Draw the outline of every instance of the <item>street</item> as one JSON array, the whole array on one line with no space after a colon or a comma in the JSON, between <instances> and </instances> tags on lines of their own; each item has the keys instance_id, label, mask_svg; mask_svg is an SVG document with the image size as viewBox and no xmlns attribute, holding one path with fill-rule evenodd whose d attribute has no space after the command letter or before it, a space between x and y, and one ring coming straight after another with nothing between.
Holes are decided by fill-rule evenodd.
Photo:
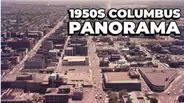
<instances>
[{"instance_id":1,"label":"street","mask_svg":"<svg viewBox=\"0 0 184 103\"><path fill-rule=\"evenodd\" d=\"M93 88L95 92L94 93L94 97L96 96L97 99L96 100L95 99L96 103L105 103L106 94L105 93L103 90L102 84L101 80L102 82L102 75L100 71L101 71L101 70L99 66L99 59L96 53L95 54L96 50L95 44L96 43L92 42L92 38L91 35L88 39L88 43L89 45L88 50L89 48L89 55L88 53L90 62L90 67L92 72L93 78L94 88ZM99 96L102 96L101 100L100 98L99 100Z\"/></svg>"},{"instance_id":2,"label":"street","mask_svg":"<svg viewBox=\"0 0 184 103\"><path fill-rule=\"evenodd\" d=\"M42 38L39 40L32 50L29 51L24 57L20 63L15 66L12 70L12 71L9 72L4 78L5 78L12 75L12 74L16 74L24 68L24 62L29 58L33 57L36 53L36 52L41 46L43 42L44 41L46 41L44 40L50 36L50 35L54 33L56 29L57 29L61 26L63 25L63 21L68 17L66 16L65 16L62 21L57 24L53 29Z\"/></svg>"}]
</instances>

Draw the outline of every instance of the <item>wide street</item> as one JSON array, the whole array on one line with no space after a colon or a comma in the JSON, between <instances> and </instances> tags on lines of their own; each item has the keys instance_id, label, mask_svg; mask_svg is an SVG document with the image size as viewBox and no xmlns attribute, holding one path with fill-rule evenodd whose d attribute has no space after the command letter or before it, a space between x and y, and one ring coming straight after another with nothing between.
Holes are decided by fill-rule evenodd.
<instances>
[{"instance_id":1,"label":"wide street","mask_svg":"<svg viewBox=\"0 0 184 103\"><path fill-rule=\"evenodd\" d=\"M88 45L89 43L88 50L89 48L89 52L88 56L89 54L90 64L90 68L92 72L93 77L94 89L95 93L94 91L94 97L95 95L97 99L96 100L95 99L96 103L105 103L106 94L105 93L103 90L102 83L102 75L101 70L99 66L99 59L96 53L94 52L96 52L96 48L95 44L92 40L92 39L91 35L88 39ZM101 100L100 97L100 96L102 96Z\"/></svg>"}]
</instances>

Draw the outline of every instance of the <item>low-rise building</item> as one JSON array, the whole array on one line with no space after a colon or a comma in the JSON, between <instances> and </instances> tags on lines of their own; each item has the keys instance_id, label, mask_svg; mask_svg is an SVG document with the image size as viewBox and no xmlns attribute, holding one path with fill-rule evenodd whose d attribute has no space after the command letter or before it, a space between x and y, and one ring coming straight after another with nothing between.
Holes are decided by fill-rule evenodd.
<instances>
[{"instance_id":1,"label":"low-rise building","mask_svg":"<svg viewBox=\"0 0 184 103\"><path fill-rule=\"evenodd\" d=\"M115 61L120 59L120 54L111 54L110 61Z\"/></svg>"},{"instance_id":2,"label":"low-rise building","mask_svg":"<svg viewBox=\"0 0 184 103\"><path fill-rule=\"evenodd\" d=\"M149 99L148 99L144 93L137 91L136 92L132 92L128 93L128 99L127 103L151 103Z\"/></svg>"},{"instance_id":3,"label":"low-rise building","mask_svg":"<svg viewBox=\"0 0 184 103\"><path fill-rule=\"evenodd\" d=\"M57 49L52 49L54 50L49 50L48 55L53 58L57 58L58 56L59 50Z\"/></svg>"},{"instance_id":4,"label":"low-rise building","mask_svg":"<svg viewBox=\"0 0 184 103\"><path fill-rule=\"evenodd\" d=\"M100 58L100 61L99 66L102 67L108 67L109 65L109 60L106 56L106 58Z\"/></svg>"},{"instance_id":5,"label":"low-rise building","mask_svg":"<svg viewBox=\"0 0 184 103\"><path fill-rule=\"evenodd\" d=\"M63 59L62 65L65 66L76 66L89 65L89 61L88 57L84 56L65 56Z\"/></svg>"},{"instance_id":6,"label":"low-rise building","mask_svg":"<svg viewBox=\"0 0 184 103\"><path fill-rule=\"evenodd\" d=\"M69 93L64 93L59 91L58 88L48 88L46 94L44 96L44 103L68 103L69 97Z\"/></svg>"},{"instance_id":7,"label":"low-rise building","mask_svg":"<svg viewBox=\"0 0 184 103\"><path fill-rule=\"evenodd\" d=\"M82 100L83 98L83 88L81 84L76 84L74 89L72 99L75 100Z\"/></svg>"},{"instance_id":8,"label":"low-rise building","mask_svg":"<svg viewBox=\"0 0 184 103\"><path fill-rule=\"evenodd\" d=\"M143 78L151 89L154 91L164 91L170 84L178 75L178 71L173 69L174 70L169 69L165 70L161 70L157 68L158 69L154 68L140 68L139 71Z\"/></svg>"},{"instance_id":9,"label":"low-rise building","mask_svg":"<svg viewBox=\"0 0 184 103\"><path fill-rule=\"evenodd\" d=\"M141 84L140 80L135 78L131 78L131 76L127 73L129 72L106 72L108 73L104 73L104 88L109 90L118 91L125 89L129 91L140 91L141 89Z\"/></svg>"},{"instance_id":10,"label":"low-rise building","mask_svg":"<svg viewBox=\"0 0 184 103\"><path fill-rule=\"evenodd\" d=\"M38 101L37 101L39 96L38 95L40 94L32 93L24 93L24 90L23 89L19 89L15 88L16 89L9 89L11 88L8 89L2 93L1 98L1 103L23 103L34 102L32 101L36 102L40 102Z\"/></svg>"},{"instance_id":11,"label":"low-rise building","mask_svg":"<svg viewBox=\"0 0 184 103\"><path fill-rule=\"evenodd\" d=\"M43 37L43 32L39 31L28 31L27 33L27 37L31 38L40 39Z\"/></svg>"}]
</instances>

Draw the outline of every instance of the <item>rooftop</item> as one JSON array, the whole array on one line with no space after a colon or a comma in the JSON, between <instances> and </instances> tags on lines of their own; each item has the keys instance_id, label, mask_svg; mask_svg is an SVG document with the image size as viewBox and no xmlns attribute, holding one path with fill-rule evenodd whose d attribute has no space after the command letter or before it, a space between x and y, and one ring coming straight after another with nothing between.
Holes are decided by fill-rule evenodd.
<instances>
[{"instance_id":1,"label":"rooftop","mask_svg":"<svg viewBox=\"0 0 184 103\"><path fill-rule=\"evenodd\" d=\"M1 99L3 101L8 101L6 100L11 101L13 100L14 101L24 101L31 100L35 99L35 95L37 94L33 93L23 93L25 92L21 89L18 89L14 88L16 89L8 89L2 94Z\"/></svg>"},{"instance_id":2,"label":"rooftop","mask_svg":"<svg viewBox=\"0 0 184 103\"><path fill-rule=\"evenodd\" d=\"M128 93L129 98L131 99L131 103L150 103L150 102L145 95L141 92L137 91L138 92L132 92Z\"/></svg>"},{"instance_id":3,"label":"rooftop","mask_svg":"<svg viewBox=\"0 0 184 103\"><path fill-rule=\"evenodd\" d=\"M91 85L92 77L90 73L84 72L79 73L73 72L67 72L67 74L63 73L59 73L59 76L66 78L67 78L67 84L81 84L79 83L86 85L84 84L89 85L87 84Z\"/></svg>"},{"instance_id":4,"label":"rooftop","mask_svg":"<svg viewBox=\"0 0 184 103\"><path fill-rule=\"evenodd\" d=\"M172 79L171 78L175 76L177 74L177 70L170 70L172 69L166 70L157 70L159 69L155 70L157 69L145 68L141 68L140 70L149 80L153 85L164 86L168 83L170 83Z\"/></svg>"},{"instance_id":5,"label":"rooftop","mask_svg":"<svg viewBox=\"0 0 184 103\"><path fill-rule=\"evenodd\" d=\"M66 60L70 62L75 61L85 61L86 60L86 56L66 56L62 59L65 60Z\"/></svg>"},{"instance_id":6,"label":"rooftop","mask_svg":"<svg viewBox=\"0 0 184 103\"><path fill-rule=\"evenodd\" d=\"M126 82L135 83L139 83L141 82L137 79L131 79L129 75L128 76L128 72L107 72L109 73L104 73L104 75L106 83L128 83Z\"/></svg>"},{"instance_id":7,"label":"rooftop","mask_svg":"<svg viewBox=\"0 0 184 103\"><path fill-rule=\"evenodd\" d=\"M25 80L28 82L42 82L43 81L45 76L46 76L46 74L42 74L36 73L37 74L32 74L32 80ZM8 77L3 78L2 82L3 81L16 81L16 77L21 76L23 75L21 74L13 74L11 75L6 76ZM17 80L20 81L22 80Z\"/></svg>"}]
</instances>

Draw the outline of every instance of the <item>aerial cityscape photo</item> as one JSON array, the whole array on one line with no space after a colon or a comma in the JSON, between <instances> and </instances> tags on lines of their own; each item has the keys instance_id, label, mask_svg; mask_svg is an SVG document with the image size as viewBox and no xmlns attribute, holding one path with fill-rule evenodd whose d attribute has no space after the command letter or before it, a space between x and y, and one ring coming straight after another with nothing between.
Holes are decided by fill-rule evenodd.
<instances>
[{"instance_id":1,"label":"aerial cityscape photo","mask_svg":"<svg viewBox=\"0 0 184 103\"><path fill-rule=\"evenodd\" d=\"M4 103L184 103L184 0L1 0L1 102ZM148 14L148 19L143 17L131 19L131 15L128 14L128 9L134 11L141 9L144 11L143 15ZM158 19L159 15L155 15L158 8L173 11L173 15L162 17ZM149 30L145 29L143 22L149 24ZM152 10L155 10L155 14L152 19L152 14L147 12ZM116 35L120 33L123 34L141 34L139 35ZM127 16L122 14L127 10ZM167 15L167 13L162 12L163 15ZM150 33L155 35L144 35ZM164 33L169 35L158 35ZM120 21L123 25L119 26ZM151 25L150 21L154 21Z\"/></svg>"}]
</instances>

